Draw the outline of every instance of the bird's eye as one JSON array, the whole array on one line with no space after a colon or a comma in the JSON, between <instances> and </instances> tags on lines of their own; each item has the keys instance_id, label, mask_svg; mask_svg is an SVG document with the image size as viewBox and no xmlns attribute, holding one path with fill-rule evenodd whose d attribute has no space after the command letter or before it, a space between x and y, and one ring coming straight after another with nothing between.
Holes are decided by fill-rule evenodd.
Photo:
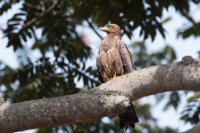
<instances>
[{"instance_id":1,"label":"bird's eye","mask_svg":"<svg viewBox=\"0 0 200 133\"><path fill-rule=\"evenodd\" d=\"M108 23L107 27L109 28L110 26Z\"/></svg>"}]
</instances>

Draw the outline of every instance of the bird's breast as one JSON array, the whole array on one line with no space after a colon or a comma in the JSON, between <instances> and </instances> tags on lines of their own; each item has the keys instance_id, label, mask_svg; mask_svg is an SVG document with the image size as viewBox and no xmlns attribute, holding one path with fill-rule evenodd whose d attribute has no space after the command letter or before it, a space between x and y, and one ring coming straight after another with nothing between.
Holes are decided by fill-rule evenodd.
<instances>
[{"instance_id":1,"label":"bird's breast","mask_svg":"<svg viewBox=\"0 0 200 133\"><path fill-rule=\"evenodd\" d=\"M107 50L101 50L99 53L98 57L101 64L101 73L106 80L107 78L107 80L114 77L114 76L118 76L123 74L124 68L123 70L123 65L118 49L115 47L113 47Z\"/></svg>"}]
</instances>

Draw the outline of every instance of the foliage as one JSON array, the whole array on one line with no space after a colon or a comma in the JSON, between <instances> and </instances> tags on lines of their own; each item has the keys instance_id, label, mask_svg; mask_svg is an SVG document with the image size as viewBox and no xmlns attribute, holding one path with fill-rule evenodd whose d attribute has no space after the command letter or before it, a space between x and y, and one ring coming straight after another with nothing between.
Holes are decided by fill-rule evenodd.
<instances>
[{"instance_id":1,"label":"foliage","mask_svg":"<svg viewBox=\"0 0 200 133\"><path fill-rule=\"evenodd\" d=\"M185 121L186 122L190 122L192 124L196 123L200 121L200 115L199 117L200 110L199 106L200 107L199 103L200 95L199 93L195 93L194 95L188 98L188 102L189 104L187 105L182 113L182 115L181 119ZM186 12L182 15L188 20L189 24L187 26L183 26L183 28L179 30L177 35L182 37L182 38L186 39L192 36L195 37L200 37L200 20L196 21L196 20L192 18L191 13L187 12ZM200 3L200 1L196 0L198 1L192 1L198 4ZM177 100L177 104L179 104L180 100L180 97L178 102ZM199 60L200 58L200 52L198 52L199 56Z\"/></svg>"},{"instance_id":2,"label":"foliage","mask_svg":"<svg viewBox=\"0 0 200 133\"><path fill-rule=\"evenodd\" d=\"M195 36L196 37L200 36L200 23L195 23L195 24L187 28L182 31L180 31L178 35L182 36L183 38L187 38L191 36Z\"/></svg>"},{"instance_id":3,"label":"foliage","mask_svg":"<svg viewBox=\"0 0 200 133\"><path fill-rule=\"evenodd\" d=\"M142 68L143 68L158 64L162 64L174 61L176 58L176 54L172 47L168 46L170 45L164 45L166 46L156 52L150 53L146 52L148 51L147 44L143 41L140 41L132 43L130 48L133 54L133 58L135 67Z\"/></svg>"},{"instance_id":4,"label":"foliage","mask_svg":"<svg viewBox=\"0 0 200 133\"><path fill-rule=\"evenodd\" d=\"M200 94L199 92L194 95L188 98L188 100L189 104L187 105L182 113L182 115L181 119L182 119L187 122L190 122L191 124L195 124L199 122L200 120L199 111L200 113Z\"/></svg>"},{"instance_id":5,"label":"foliage","mask_svg":"<svg viewBox=\"0 0 200 133\"><path fill-rule=\"evenodd\" d=\"M54 0L31 0L27 1L21 0L7 0L0 2L0 15L4 15L10 12L14 12L14 14L7 22L6 27L1 27L4 37L8 39L7 47L12 47L15 52L18 56L19 67L14 69L1 62L0 63L0 90L5 99L10 102L17 102L26 100L67 95L76 93L83 88L91 88L99 84L96 69L92 66L88 66L87 62L93 54L89 44L77 30L77 26L83 25L85 23L99 36L100 36L96 30L96 26L103 25L110 22L119 24L123 31L123 34L131 38L134 30L139 27L140 34L145 39L151 38L153 41L158 32L165 38L165 31L162 25L165 21L162 20L163 10L168 10L171 6L191 22L192 18L187 15L190 8L190 0L184 0L180 1L174 0L157 0L153 1L149 0L75 0L62 1ZM167 45L158 52L149 53L145 41L132 43L131 48L134 53L135 65L137 68L141 68L157 64L172 62L176 57L175 51L171 47ZM86 125L67 125L52 129L40 129L35 132L41 133L50 132L57 132L61 130L65 132L119 132L118 121L114 119L107 123L102 120ZM146 131L150 133L163 132L173 133L175 131L166 127L166 129L158 127L156 120L151 115L150 110L151 106L146 104L142 105L137 103L137 111L142 123L135 129L128 129L139 133ZM199 25L197 22L184 31L179 32L184 38L192 35L199 36ZM168 101L174 104L177 108L180 98L179 95L175 101ZM33 52L37 52L40 56L36 59L31 57ZM20 5L20 9L16 11L12 10L15 5ZM178 94L173 91L173 95ZM193 0L196 5L198 2Z\"/></svg>"}]
</instances>

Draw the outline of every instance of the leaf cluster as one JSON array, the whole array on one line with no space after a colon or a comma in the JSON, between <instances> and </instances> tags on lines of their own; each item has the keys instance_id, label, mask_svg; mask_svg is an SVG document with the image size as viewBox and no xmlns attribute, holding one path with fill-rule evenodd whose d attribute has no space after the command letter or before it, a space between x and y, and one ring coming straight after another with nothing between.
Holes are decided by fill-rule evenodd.
<instances>
[{"instance_id":1,"label":"leaf cluster","mask_svg":"<svg viewBox=\"0 0 200 133\"><path fill-rule=\"evenodd\" d=\"M122 28L123 34L131 38L133 31L139 27L140 34L145 39L150 38L154 40L157 33L159 33L165 38L165 31L162 25L162 12L172 7L182 14L188 14L190 6L190 0L184 0L180 1L174 0L123 0L70 0L66 1L52 0L27 0L25 1L15 0L0 1L0 16L8 13L11 11L15 13L6 23L6 27L1 27L4 37L8 39L7 47L12 47L15 52L18 56L19 67L14 69L0 62L0 91L7 101L16 102L33 99L59 96L76 93L83 88L91 88L98 85L97 73L93 66L88 66L87 62L92 54L90 46L83 36L77 31L77 27L87 22L89 28L95 31L96 26L102 26L108 23L116 23ZM177 57L173 49L167 45L159 51L154 53L148 53L145 42L136 42L131 46L135 55L132 57L136 59L135 65L140 68L162 63L171 62ZM68 125L52 129L41 129L36 132L40 133L49 132L57 132L61 130L64 132L118 132L118 121L114 120L108 124L102 121L82 126L74 125ZM162 129L156 126L156 122L149 111L150 105L138 105L139 114L141 119L148 120L140 129L136 129L135 132L142 132L147 131L151 133L162 132L173 132L170 128ZM193 33L198 36L198 31L193 32L197 27L182 32L186 37ZM12 11L13 7L20 4L20 8L16 11ZM40 56L35 59L31 56L36 52ZM193 2L197 4L194 0Z\"/></svg>"}]
</instances>

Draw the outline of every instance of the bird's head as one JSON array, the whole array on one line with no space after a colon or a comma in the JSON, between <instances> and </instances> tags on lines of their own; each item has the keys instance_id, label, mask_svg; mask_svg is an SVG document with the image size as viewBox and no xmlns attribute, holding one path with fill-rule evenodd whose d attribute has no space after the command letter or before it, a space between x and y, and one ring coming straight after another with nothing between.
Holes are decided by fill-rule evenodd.
<instances>
[{"instance_id":1,"label":"bird's head","mask_svg":"<svg viewBox=\"0 0 200 133\"><path fill-rule=\"evenodd\" d=\"M107 33L108 34L113 34L120 35L121 33L120 27L118 25L114 24L108 24L101 28L101 31L103 31Z\"/></svg>"}]
</instances>

